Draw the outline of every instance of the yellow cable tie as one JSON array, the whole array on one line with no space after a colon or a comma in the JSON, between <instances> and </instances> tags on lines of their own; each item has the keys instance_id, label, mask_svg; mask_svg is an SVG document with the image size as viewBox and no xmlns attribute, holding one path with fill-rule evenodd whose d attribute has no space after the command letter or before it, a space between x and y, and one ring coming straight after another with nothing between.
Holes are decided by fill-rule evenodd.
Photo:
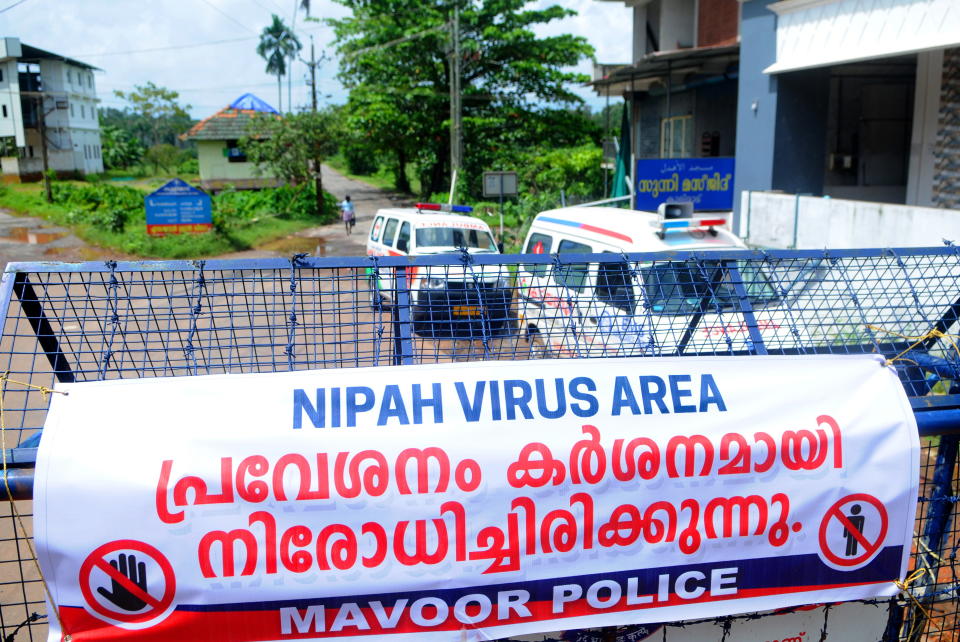
<instances>
[{"instance_id":1,"label":"yellow cable tie","mask_svg":"<svg viewBox=\"0 0 960 642\"><path fill-rule=\"evenodd\" d=\"M909 336L871 324L865 324L866 328L902 338L913 342L910 346L893 357L886 360L885 365L889 366L899 361L905 361L918 365L914 361L907 359L902 359L903 355L917 347L921 343L930 338L941 339L947 339L950 343L960 358L960 348L955 339L959 337L945 333L938 329L934 328L920 336Z\"/></svg>"},{"instance_id":2,"label":"yellow cable tie","mask_svg":"<svg viewBox=\"0 0 960 642\"><path fill-rule=\"evenodd\" d=\"M927 569L922 568L918 568L904 580L894 580L893 582L901 592L911 599L919 610L930 620L930 615L929 613L920 602L909 590L912 584L920 578L926 573Z\"/></svg>"}]
</instances>

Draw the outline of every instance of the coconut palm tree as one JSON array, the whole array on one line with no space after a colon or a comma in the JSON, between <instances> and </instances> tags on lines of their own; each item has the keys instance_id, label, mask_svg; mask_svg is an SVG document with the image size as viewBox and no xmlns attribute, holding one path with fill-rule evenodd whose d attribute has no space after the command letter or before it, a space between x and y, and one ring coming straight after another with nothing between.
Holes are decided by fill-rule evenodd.
<instances>
[{"instance_id":1,"label":"coconut palm tree","mask_svg":"<svg viewBox=\"0 0 960 642\"><path fill-rule=\"evenodd\" d=\"M257 47L257 52L267 63L265 72L277 76L278 84L278 108L282 113L282 77L287 71L286 59L292 57L301 49L302 45L292 30L286 26L279 16L272 14L272 23L261 32L260 41Z\"/></svg>"}]
</instances>

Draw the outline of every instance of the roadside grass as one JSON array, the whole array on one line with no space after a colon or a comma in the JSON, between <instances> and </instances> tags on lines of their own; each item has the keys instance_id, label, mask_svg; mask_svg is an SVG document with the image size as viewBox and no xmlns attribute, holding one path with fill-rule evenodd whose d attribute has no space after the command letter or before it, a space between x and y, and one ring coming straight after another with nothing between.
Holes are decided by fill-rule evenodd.
<instances>
[{"instance_id":1,"label":"roadside grass","mask_svg":"<svg viewBox=\"0 0 960 642\"><path fill-rule=\"evenodd\" d=\"M0 187L0 207L20 215L36 216L68 229L87 243L135 257L166 259L184 259L203 258L252 248L287 236L305 228L336 220L335 198L327 194L325 217L317 217L306 207L313 195L292 196L287 211L277 211L267 193L232 193L214 198L214 229L207 233L153 237L146 234L145 212L136 192L123 192L123 187L91 184L80 181L56 181L54 193L80 191L81 186L107 195L122 194L128 204L120 210L108 208L106 202L93 201L88 203L75 199L68 202L61 196L56 203L46 203L41 184L19 184ZM145 188L134 187L145 193L150 189L149 182ZM151 177L162 185L164 178Z\"/></svg>"}]
</instances>

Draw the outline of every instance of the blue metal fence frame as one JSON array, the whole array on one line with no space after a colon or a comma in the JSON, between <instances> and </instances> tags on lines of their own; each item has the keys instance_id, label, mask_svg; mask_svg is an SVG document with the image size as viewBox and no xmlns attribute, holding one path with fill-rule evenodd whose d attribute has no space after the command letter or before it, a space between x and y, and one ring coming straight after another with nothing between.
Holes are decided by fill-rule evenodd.
<instances>
[{"instance_id":1,"label":"blue metal fence frame","mask_svg":"<svg viewBox=\"0 0 960 642\"><path fill-rule=\"evenodd\" d=\"M119 330L117 275L143 273L195 273L190 295L192 324L184 351L195 356L193 337L197 317L203 313L204 274L253 271L289 273L289 289L294 302L287 317L286 351L289 366L293 368L297 323L296 296L307 296L298 292L299 275L312 270L393 271L395 299L386 313L391 332L389 363L394 365L415 363L411 286L413 270L427 267L472 266L599 264L657 261L687 262L703 271L705 262L722 266L730 278L750 341L747 352L730 349L732 354L824 352L830 349L767 349L739 264L743 262L806 261L812 264L851 259L890 259L902 269L917 309L934 331L944 333L960 319L960 287L936 318L926 318L902 257L939 257L953 259L960 265L960 250L952 245L935 248L869 249L834 251L808 250L727 250L704 252L681 251L665 253L530 255L441 255L410 257L319 258L297 255L288 259L257 259L190 261L91 262L74 264L36 262L8 264L0 280L0 329L5 328L10 306L18 305L31 328L56 380L63 383L77 380L69 353L61 346L31 276L57 273L66 274L99 275L109 292L111 339L105 343L101 379L112 354L112 338ZM919 382L915 375L905 383L921 437L941 436L930 497L953 498L960 433L960 386L953 384L946 394L928 395L929 388L937 379L960 381L960 359L946 359L926 353L938 339L933 336L916 343L902 339L881 342L871 334L872 346L890 356L913 346L908 363L897 366L930 373L930 381ZM29 498L32 490L32 466L36 458L36 439L6 450L7 480L16 498ZM921 536L933 551L941 549L956 502L939 500L931 502ZM692 314L683 338L676 347L676 354L685 354L688 343L705 314ZM891 608L891 631L902 618L902 609ZM200 372L194 358L193 373ZM374 285L372 296L380 296Z\"/></svg>"}]
</instances>

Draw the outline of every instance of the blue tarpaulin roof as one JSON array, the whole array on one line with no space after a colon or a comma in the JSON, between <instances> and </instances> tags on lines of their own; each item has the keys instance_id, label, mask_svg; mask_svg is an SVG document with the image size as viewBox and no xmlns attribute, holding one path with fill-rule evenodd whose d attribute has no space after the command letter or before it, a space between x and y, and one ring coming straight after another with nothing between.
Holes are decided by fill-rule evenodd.
<instances>
[{"instance_id":1,"label":"blue tarpaulin roof","mask_svg":"<svg viewBox=\"0 0 960 642\"><path fill-rule=\"evenodd\" d=\"M231 108L241 110L249 110L261 112L278 113L273 107L258 97L251 93L245 93L228 106Z\"/></svg>"}]
</instances>

